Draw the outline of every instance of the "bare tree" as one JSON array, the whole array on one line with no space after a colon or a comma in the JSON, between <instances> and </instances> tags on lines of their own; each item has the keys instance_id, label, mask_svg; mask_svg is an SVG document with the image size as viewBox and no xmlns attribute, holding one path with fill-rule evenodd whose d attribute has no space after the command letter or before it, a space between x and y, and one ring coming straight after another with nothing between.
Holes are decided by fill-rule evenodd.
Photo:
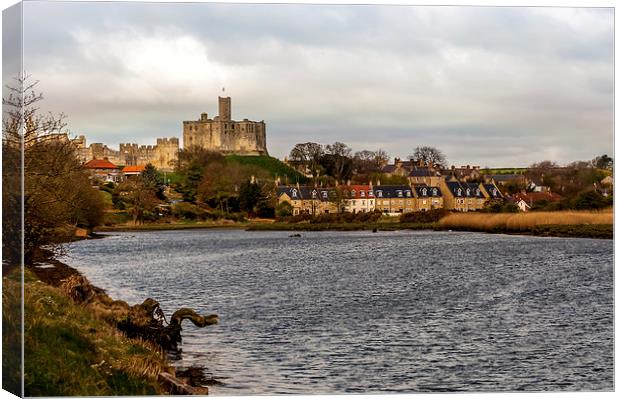
<instances>
[{"instance_id":1,"label":"bare tree","mask_svg":"<svg viewBox=\"0 0 620 399\"><path fill-rule=\"evenodd\" d=\"M38 82L32 82L29 76L17 77L15 84L7 87L9 93L3 100L3 213L3 260L15 264L19 264L21 244L19 232L24 231L23 251L25 264L30 264L37 249L45 246L57 254L62 248L62 244L72 236L76 225L81 224L91 227L102 220L100 193L93 194L88 177L77 159L74 146L69 138L64 115L43 114L36 105L44 98L34 90ZM23 202L23 226L20 211Z\"/></svg>"},{"instance_id":2,"label":"bare tree","mask_svg":"<svg viewBox=\"0 0 620 399\"><path fill-rule=\"evenodd\" d=\"M432 164L440 168L446 168L447 164L445 155L438 149L434 147L426 146L419 146L414 149L414 153L409 157L411 161L417 162L422 161L426 164Z\"/></svg>"}]
</instances>

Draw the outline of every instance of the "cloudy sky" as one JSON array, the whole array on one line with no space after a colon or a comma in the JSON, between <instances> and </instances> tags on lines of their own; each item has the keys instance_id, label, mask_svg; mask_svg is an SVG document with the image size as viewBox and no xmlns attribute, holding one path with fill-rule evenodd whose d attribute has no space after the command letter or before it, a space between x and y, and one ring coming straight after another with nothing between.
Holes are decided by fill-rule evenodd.
<instances>
[{"instance_id":1,"label":"cloudy sky","mask_svg":"<svg viewBox=\"0 0 620 399\"><path fill-rule=\"evenodd\" d=\"M269 152L282 159L296 143L311 141L326 143L342 141L356 150L384 148L391 156L407 157L417 145L432 145L444 151L450 163L486 166L524 166L545 158L563 163L613 153L613 10L609 8L564 8L283 5L27 2L24 7L24 59L26 70L41 81L39 87L46 99L42 109L66 113L72 134L85 134L89 142L103 142L116 148L119 142L153 143L156 137L182 136L182 120L198 119L200 112L217 113L217 96L224 92L232 97L233 119L266 120Z\"/></svg>"}]
</instances>

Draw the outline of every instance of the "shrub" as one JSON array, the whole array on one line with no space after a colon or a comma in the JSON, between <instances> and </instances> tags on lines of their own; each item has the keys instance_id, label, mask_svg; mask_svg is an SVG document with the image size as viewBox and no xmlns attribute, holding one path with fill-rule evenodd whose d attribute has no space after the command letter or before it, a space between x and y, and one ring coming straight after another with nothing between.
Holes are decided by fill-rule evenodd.
<instances>
[{"instance_id":1,"label":"shrub","mask_svg":"<svg viewBox=\"0 0 620 399\"><path fill-rule=\"evenodd\" d=\"M276 206L275 211L276 216L280 218L286 217L292 215L293 208L291 204L288 202L284 201Z\"/></svg>"},{"instance_id":2,"label":"shrub","mask_svg":"<svg viewBox=\"0 0 620 399\"><path fill-rule=\"evenodd\" d=\"M179 218L189 220L203 220L209 218L210 214L206 211L199 207L193 204L186 202L179 202L173 206L172 211L172 215Z\"/></svg>"},{"instance_id":3,"label":"shrub","mask_svg":"<svg viewBox=\"0 0 620 399\"><path fill-rule=\"evenodd\" d=\"M423 212L415 212L405 213L400 216L400 223L431 223L438 222L442 218L450 213L450 211L443 209L434 209L429 211Z\"/></svg>"}]
</instances>

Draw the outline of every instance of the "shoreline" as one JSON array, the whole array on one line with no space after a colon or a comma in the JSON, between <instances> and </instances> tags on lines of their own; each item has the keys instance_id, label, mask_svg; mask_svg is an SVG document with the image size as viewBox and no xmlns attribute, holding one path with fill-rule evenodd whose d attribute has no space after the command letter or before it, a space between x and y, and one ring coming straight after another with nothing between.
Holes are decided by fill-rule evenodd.
<instances>
[{"instance_id":1,"label":"shoreline","mask_svg":"<svg viewBox=\"0 0 620 399\"><path fill-rule=\"evenodd\" d=\"M41 250L34 259L33 264L25 267L25 273L33 275L36 279L34 283L42 283L53 289L62 291L62 285L66 280L78 278L86 279L79 270L55 258L49 251ZM180 370L171 364L168 351L157 344L148 342L142 350L149 352L147 356L157 357L159 353L163 354L163 368L156 377L156 383L160 391L159 395L163 394L182 395L208 395L208 387L192 386L187 382L180 379L177 375ZM129 338L116 326L93 316L93 320L103 321L116 333L123 337L123 345L126 340L130 342L134 340ZM84 307L84 304L75 303L65 292L59 292L69 301L69 306ZM105 290L89 283L93 291L106 295ZM96 235L85 239L95 239L104 238L104 235ZM33 284L25 278L24 284ZM101 306L101 304L93 302L93 306ZM144 342L144 339L138 339L137 343Z\"/></svg>"},{"instance_id":2,"label":"shoreline","mask_svg":"<svg viewBox=\"0 0 620 399\"><path fill-rule=\"evenodd\" d=\"M129 225L111 226L105 226L95 229L91 238L99 238L105 235L97 233L118 232L190 230L194 229L217 230L272 231L393 231L405 230L420 231L426 230L439 231L455 231L494 234L525 235L545 237L613 239L613 224L544 224L518 229L509 229L504 227L484 228L477 229L473 228L453 226L443 226L438 223L412 223L390 222L366 223L315 223L305 222L297 223L277 222L250 222L222 224L207 223L203 224L158 224L154 223L134 226Z\"/></svg>"}]
</instances>

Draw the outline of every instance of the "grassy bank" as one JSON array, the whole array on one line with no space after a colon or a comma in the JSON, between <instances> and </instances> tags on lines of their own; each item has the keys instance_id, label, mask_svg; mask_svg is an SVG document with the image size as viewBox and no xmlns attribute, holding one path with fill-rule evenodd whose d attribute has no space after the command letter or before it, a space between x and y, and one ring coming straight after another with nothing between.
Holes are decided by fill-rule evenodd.
<instances>
[{"instance_id":1,"label":"grassy bank","mask_svg":"<svg viewBox=\"0 0 620 399\"><path fill-rule=\"evenodd\" d=\"M102 315L94 307L77 305L58 288L44 283L27 270L25 274L24 300L25 318L25 396L60 396L143 395L166 394L157 380L158 373L169 370L164 353L155 346L142 340L128 339L113 326L107 323ZM15 271L3 279L3 332L19 331L19 319L11 311L19 300L19 271ZM16 338L3 335L3 341L10 341ZM9 378L20 378L17 373Z\"/></svg>"},{"instance_id":2,"label":"grassy bank","mask_svg":"<svg viewBox=\"0 0 620 399\"><path fill-rule=\"evenodd\" d=\"M250 224L246 222L231 222L227 223L217 222L179 222L175 223L147 223L139 225L129 224L122 224L107 226L100 226L94 229L95 232L133 231L147 231L170 230L199 229L216 229L220 228L233 229L244 229Z\"/></svg>"}]
</instances>

